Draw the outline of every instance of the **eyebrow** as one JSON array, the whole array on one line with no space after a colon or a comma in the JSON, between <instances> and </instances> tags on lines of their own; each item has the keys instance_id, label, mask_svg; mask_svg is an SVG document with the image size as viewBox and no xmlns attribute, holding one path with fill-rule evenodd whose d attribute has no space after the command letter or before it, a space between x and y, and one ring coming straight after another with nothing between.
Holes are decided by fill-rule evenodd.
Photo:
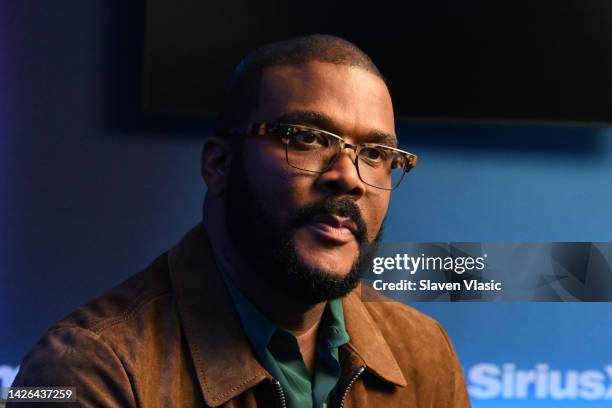
<instances>
[{"instance_id":1,"label":"eyebrow","mask_svg":"<svg viewBox=\"0 0 612 408\"><path fill-rule=\"evenodd\" d=\"M341 136L341 132L332 119L327 115L321 112L315 111L305 111L301 110L288 112L280 116L275 120L279 123L282 123L300 125L311 126L337 134ZM396 136L392 134L377 130L367 133L367 143L376 143L385 145L396 148L398 144Z\"/></svg>"}]
</instances>

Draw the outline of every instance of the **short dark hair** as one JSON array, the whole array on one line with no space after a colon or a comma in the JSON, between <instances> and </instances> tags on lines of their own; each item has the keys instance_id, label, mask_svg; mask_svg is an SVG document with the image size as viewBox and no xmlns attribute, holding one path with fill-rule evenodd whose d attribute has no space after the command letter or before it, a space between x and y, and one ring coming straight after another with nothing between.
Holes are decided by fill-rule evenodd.
<instances>
[{"instance_id":1,"label":"short dark hair","mask_svg":"<svg viewBox=\"0 0 612 408\"><path fill-rule=\"evenodd\" d=\"M344 39L330 35L317 34L287 40L270 44L255 50L246 56L236 67L230 80L224 103L219 117L217 130L219 134L224 134L231 126L245 125L250 114L258 101L261 76L265 68L278 65L290 65L297 66L312 61L328 62L334 64L358 67L374 74L386 82L383 76L369 56L354 44Z\"/></svg>"}]
</instances>

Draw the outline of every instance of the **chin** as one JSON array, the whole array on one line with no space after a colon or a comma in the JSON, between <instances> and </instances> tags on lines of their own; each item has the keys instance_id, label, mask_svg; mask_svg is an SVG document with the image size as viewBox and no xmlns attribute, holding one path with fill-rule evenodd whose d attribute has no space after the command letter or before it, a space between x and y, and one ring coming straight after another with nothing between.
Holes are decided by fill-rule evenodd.
<instances>
[{"instance_id":1,"label":"chin","mask_svg":"<svg viewBox=\"0 0 612 408\"><path fill-rule=\"evenodd\" d=\"M330 275L341 278L348 274L358 258L359 252L358 248L349 248L349 246L328 248L319 246L318 244L313 245L311 242L299 242L296 246L296 251L302 263L306 266L313 269L324 271Z\"/></svg>"},{"instance_id":2,"label":"chin","mask_svg":"<svg viewBox=\"0 0 612 408\"><path fill-rule=\"evenodd\" d=\"M314 271L316 271L320 274L335 279L343 279L349 274L353 266L353 262L348 263L345 258L341 260L333 259L323 259L328 257L323 255L312 260L312 257L301 257L301 261L303 265Z\"/></svg>"}]
</instances>

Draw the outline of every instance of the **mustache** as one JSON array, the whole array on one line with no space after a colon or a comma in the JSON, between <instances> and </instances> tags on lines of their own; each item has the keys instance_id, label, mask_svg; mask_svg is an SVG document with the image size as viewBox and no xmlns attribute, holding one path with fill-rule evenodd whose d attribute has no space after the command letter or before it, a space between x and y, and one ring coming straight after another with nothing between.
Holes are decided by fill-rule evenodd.
<instances>
[{"instance_id":1,"label":"mustache","mask_svg":"<svg viewBox=\"0 0 612 408\"><path fill-rule=\"evenodd\" d=\"M368 230L360 210L356 203L352 200L347 198L336 200L329 198L317 203L299 208L294 213L289 222L290 228L295 229L312 221L315 216L322 215L332 215L349 218L356 225L355 238L359 244L366 242L368 234Z\"/></svg>"}]
</instances>

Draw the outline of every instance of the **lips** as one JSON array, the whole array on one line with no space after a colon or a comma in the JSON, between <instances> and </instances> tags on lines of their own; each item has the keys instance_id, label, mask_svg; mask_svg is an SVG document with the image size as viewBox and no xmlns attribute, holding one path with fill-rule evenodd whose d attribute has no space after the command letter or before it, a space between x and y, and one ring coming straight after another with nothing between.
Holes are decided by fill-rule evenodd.
<instances>
[{"instance_id":1,"label":"lips","mask_svg":"<svg viewBox=\"0 0 612 408\"><path fill-rule=\"evenodd\" d=\"M355 234L356 226L354 222L348 218L343 218L336 216L328 214L320 214L313 217L311 222L320 223L328 225L333 228L345 228L349 230L353 234Z\"/></svg>"},{"instance_id":2,"label":"lips","mask_svg":"<svg viewBox=\"0 0 612 408\"><path fill-rule=\"evenodd\" d=\"M306 224L306 228L308 229L321 239L329 243L342 244L352 241L355 237L356 227L355 223L348 218L343 218L328 214L320 214L311 218L311 220Z\"/></svg>"}]
</instances>

